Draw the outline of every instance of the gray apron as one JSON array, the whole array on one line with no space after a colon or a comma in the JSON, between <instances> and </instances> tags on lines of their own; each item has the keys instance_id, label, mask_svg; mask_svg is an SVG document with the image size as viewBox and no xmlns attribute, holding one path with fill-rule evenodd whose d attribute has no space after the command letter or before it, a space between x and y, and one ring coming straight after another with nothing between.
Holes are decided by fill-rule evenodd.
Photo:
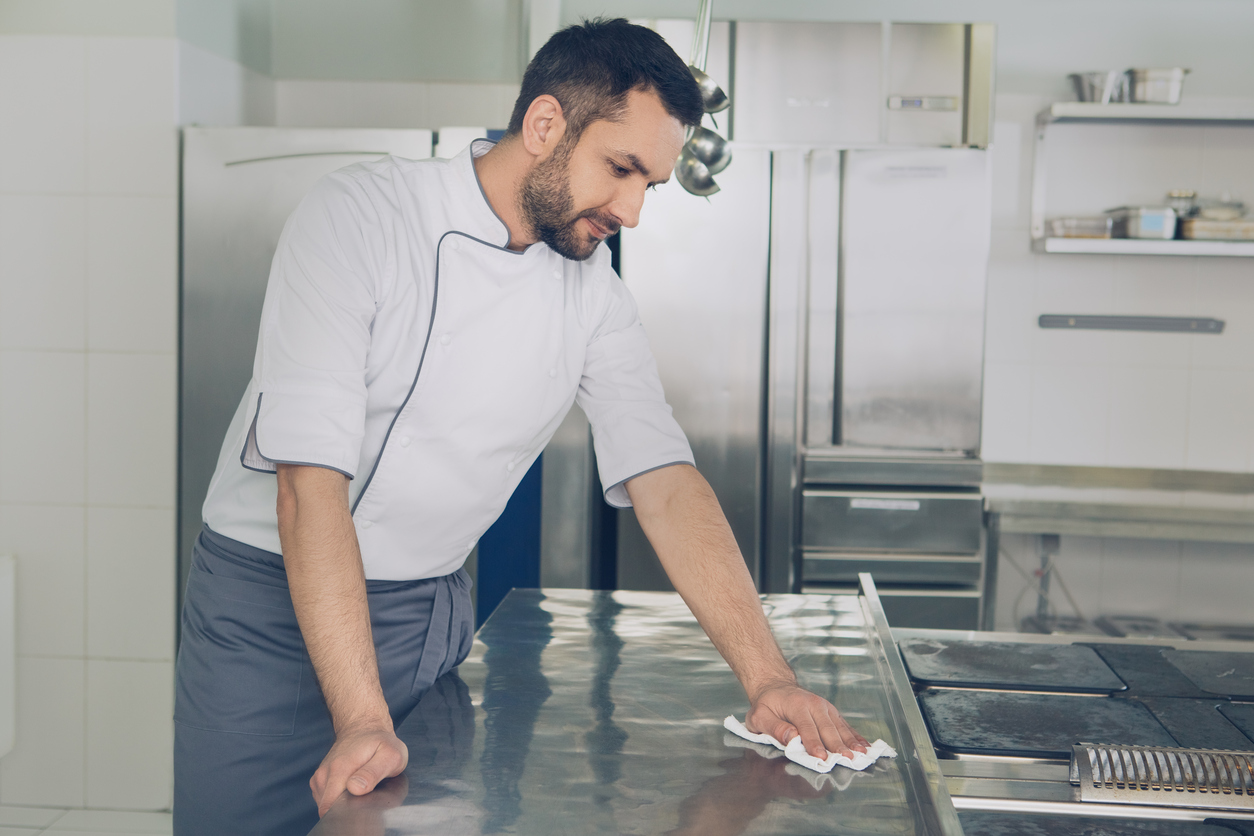
<instances>
[{"instance_id":1,"label":"gray apron","mask_svg":"<svg viewBox=\"0 0 1254 836\"><path fill-rule=\"evenodd\" d=\"M174 829L175 836L305 835L319 820L308 782L335 740L333 726L295 618L281 556L226 538L204 527L195 545L182 616L182 631L176 671ZM469 577L463 569L445 577L412 581L367 581L367 594L381 683L395 726L400 724L436 680L460 663L470 651L473 629Z\"/></svg>"}]
</instances>

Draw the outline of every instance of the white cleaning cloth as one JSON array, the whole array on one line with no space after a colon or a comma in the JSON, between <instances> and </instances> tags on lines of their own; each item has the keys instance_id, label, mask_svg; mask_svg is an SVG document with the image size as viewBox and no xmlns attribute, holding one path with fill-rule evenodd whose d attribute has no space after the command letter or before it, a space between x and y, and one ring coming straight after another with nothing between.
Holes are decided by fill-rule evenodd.
<instances>
[{"instance_id":1,"label":"white cleaning cloth","mask_svg":"<svg viewBox=\"0 0 1254 836\"><path fill-rule=\"evenodd\" d=\"M752 733L733 716L727 716L724 722L724 727L735 735L756 743L771 745L782 751L789 760L814 771L821 773L828 773L838 764L857 771L863 771L881 757L896 757L896 753L883 739L878 739L869 746L866 753L854 752L853 757L848 758L829 751L828 758L823 760L813 757L806 751L799 735L795 737L785 746L770 735Z\"/></svg>"}]
</instances>

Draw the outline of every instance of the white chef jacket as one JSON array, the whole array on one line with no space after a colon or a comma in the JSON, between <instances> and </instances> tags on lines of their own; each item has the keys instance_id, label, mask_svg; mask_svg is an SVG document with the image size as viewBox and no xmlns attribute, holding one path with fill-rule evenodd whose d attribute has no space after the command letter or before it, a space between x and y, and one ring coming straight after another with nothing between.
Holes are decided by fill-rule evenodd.
<instances>
[{"instance_id":1,"label":"white chef jacket","mask_svg":"<svg viewBox=\"0 0 1254 836\"><path fill-rule=\"evenodd\" d=\"M322 179L289 218L278 244L267 287L253 375L227 434L203 509L205 523L216 532L264 550L278 552L276 462L332 467L350 477L350 503L367 579L398 580L435 577L457 571L576 401L591 422L598 465L607 502L622 508L631 505L622 483L653 468L694 461L689 446L666 401L633 299L611 268L604 245L587 262L568 261L541 243L520 253L506 249L510 234L483 194L471 160L491 147L481 140L451 160L412 161L391 157L347 167Z\"/></svg>"}]
</instances>

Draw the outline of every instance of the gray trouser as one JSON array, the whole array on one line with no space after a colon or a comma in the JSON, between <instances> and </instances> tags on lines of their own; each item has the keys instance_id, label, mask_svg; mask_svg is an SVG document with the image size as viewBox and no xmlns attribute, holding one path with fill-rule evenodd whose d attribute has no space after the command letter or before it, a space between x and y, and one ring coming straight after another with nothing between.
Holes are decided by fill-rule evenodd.
<instances>
[{"instance_id":1,"label":"gray trouser","mask_svg":"<svg viewBox=\"0 0 1254 836\"><path fill-rule=\"evenodd\" d=\"M319 819L308 781L335 740L332 724L294 615L281 556L220 536L206 527L196 541L184 605L176 676L174 826L176 836L306 835ZM463 570L440 578L401 582L367 581L368 600L382 687L395 724L399 725L438 678L461 662L469 652L473 631L469 577Z\"/></svg>"}]
</instances>

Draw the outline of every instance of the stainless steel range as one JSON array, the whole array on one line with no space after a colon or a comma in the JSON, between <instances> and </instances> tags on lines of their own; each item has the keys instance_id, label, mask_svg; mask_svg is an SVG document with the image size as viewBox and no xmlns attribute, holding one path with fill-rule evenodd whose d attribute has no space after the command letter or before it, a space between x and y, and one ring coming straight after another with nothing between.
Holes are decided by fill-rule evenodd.
<instances>
[{"instance_id":1,"label":"stainless steel range","mask_svg":"<svg viewBox=\"0 0 1254 836\"><path fill-rule=\"evenodd\" d=\"M899 629L893 632L965 831L970 836L1001 834L1175 834L1220 836L1254 833L1254 643L1083 638Z\"/></svg>"}]
</instances>

